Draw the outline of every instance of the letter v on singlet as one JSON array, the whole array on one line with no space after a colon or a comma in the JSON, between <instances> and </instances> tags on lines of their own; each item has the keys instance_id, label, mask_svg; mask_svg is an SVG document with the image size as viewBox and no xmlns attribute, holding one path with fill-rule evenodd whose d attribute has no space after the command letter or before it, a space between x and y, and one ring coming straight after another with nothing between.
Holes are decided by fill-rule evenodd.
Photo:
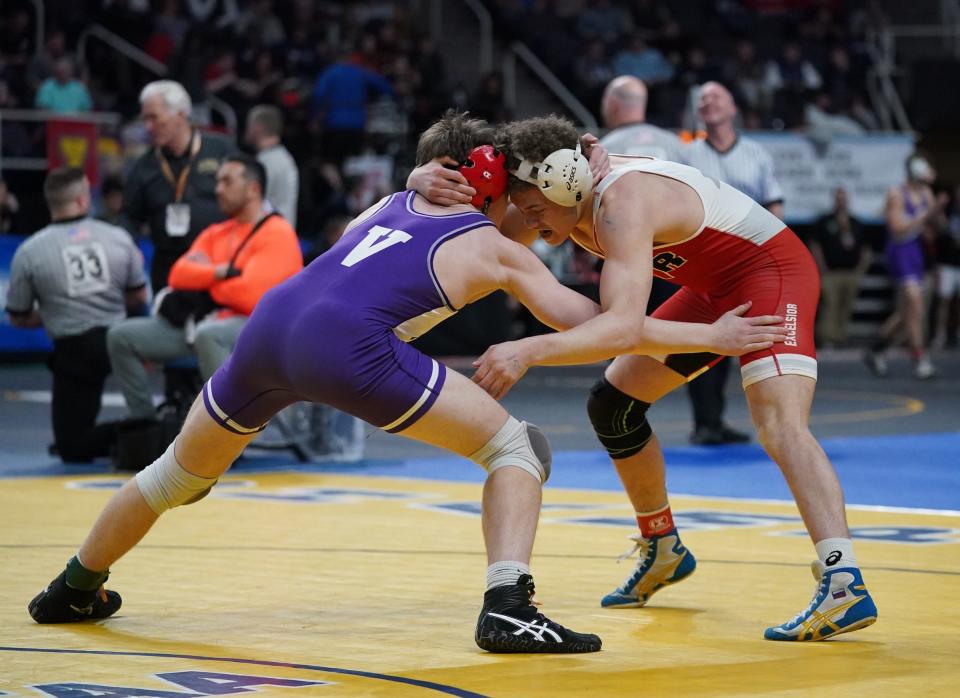
<instances>
[{"instance_id":1,"label":"letter v on singlet","mask_svg":"<svg viewBox=\"0 0 960 698\"><path fill-rule=\"evenodd\" d=\"M350 252L341 263L344 267L351 267L361 261L396 244L408 242L412 236L401 230L392 230L375 224L367 234Z\"/></svg>"}]
</instances>

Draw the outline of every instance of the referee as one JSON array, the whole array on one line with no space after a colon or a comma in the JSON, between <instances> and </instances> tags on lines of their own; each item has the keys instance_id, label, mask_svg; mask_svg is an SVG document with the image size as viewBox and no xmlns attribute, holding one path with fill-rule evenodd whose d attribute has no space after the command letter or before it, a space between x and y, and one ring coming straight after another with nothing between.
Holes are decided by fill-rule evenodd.
<instances>
[{"instance_id":1,"label":"referee","mask_svg":"<svg viewBox=\"0 0 960 698\"><path fill-rule=\"evenodd\" d=\"M701 88L698 109L699 118L705 123L707 138L694 141L687 149L687 164L701 170L705 175L719 179L749 196L762 205L779 218L783 218L783 193L774 175L773 161L768 151L756 141L742 136L737 132L734 123L738 110L730 92L718 82L707 82Z\"/></svg>"},{"instance_id":2,"label":"referee","mask_svg":"<svg viewBox=\"0 0 960 698\"><path fill-rule=\"evenodd\" d=\"M696 141L687 148L686 163L698 169L704 174L726 183L744 193L764 206L779 218L783 219L783 194L774 176L772 157L759 143L739 135L734 125L737 109L731 92L717 82L707 82L701 88L698 106L698 113L706 128L707 138ZM724 358L711 369L688 384L688 391L694 416L695 428L690 441L700 445L715 445L749 441L749 435L730 428L722 421L725 405L724 390L731 360Z\"/></svg>"},{"instance_id":3,"label":"referee","mask_svg":"<svg viewBox=\"0 0 960 698\"><path fill-rule=\"evenodd\" d=\"M192 108L191 98L181 84L169 79L148 83L140 93L141 116L154 146L136 161L129 175L124 192L124 218L129 230L137 231L147 225L155 248L150 271L150 279L154 293L166 286L169 271L175 261L184 253L201 230L223 219L215 194L217 170L227 157L239 153L233 143L223 136L201 132L193 127L189 121Z\"/></svg>"},{"instance_id":4,"label":"referee","mask_svg":"<svg viewBox=\"0 0 960 698\"><path fill-rule=\"evenodd\" d=\"M53 373L52 420L56 448L64 462L86 462L108 454L116 436L115 424L96 425L104 383L111 369L106 345L107 328L125 318L128 308L137 309L147 301L142 256L125 229L89 218L90 187L82 169L64 168L49 173L43 188L53 222L18 247L11 265L6 309L14 326L28 328L44 326L55 346L48 365Z\"/></svg>"}]
</instances>

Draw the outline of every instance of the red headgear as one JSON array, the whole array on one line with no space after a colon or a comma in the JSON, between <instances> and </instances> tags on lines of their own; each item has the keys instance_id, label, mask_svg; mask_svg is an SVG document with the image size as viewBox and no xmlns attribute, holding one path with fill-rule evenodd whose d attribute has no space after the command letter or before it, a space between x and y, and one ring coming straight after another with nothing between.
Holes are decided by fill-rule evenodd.
<instances>
[{"instance_id":1,"label":"red headgear","mask_svg":"<svg viewBox=\"0 0 960 698\"><path fill-rule=\"evenodd\" d=\"M465 177L469 185L477 191L471 202L474 206L485 211L487 206L505 194L507 186L508 177L506 169L506 162L504 154L490 145L482 145L473 149L458 169Z\"/></svg>"}]
</instances>

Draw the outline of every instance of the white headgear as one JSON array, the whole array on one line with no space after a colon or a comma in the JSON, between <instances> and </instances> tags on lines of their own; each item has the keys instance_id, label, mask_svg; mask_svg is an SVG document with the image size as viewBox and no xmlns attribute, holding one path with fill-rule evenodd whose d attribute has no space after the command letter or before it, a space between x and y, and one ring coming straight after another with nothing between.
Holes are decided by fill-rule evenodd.
<instances>
[{"instance_id":1,"label":"white headgear","mask_svg":"<svg viewBox=\"0 0 960 698\"><path fill-rule=\"evenodd\" d=\"M910 160L908 166L909 176L915 179L925 182L933 178L933 170L928 161L923 156L913 156Z\"/></svg>"},{"instance_id":2,"label":"white headgear","mask_svg":"<svg viewBox=\"0 0 960 698\"><path fill-rule=\"evenodd\" d=\"M520 162L516 168L509 170L513 175L526 182L536 185L547 199L562 206L570 207L579 206L584 197L592 188L593 178L586 159L582 154L579 140L575 149L562 149L554 151L541 162L533 162L518 154Z\"/></svg>"}]
</instances>

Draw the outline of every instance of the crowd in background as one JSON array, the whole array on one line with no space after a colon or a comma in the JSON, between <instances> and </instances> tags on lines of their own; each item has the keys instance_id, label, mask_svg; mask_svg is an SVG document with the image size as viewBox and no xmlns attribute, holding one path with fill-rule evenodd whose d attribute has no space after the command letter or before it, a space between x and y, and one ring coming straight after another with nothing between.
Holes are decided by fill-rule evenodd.
<instances>
[{"instance_id":1,"label":"crowd in background","mask_svg":"<svg viewBox=\"0 0 960 698\"><path fill-rule=\"evenodd\" d=\"M118 152L133 155L149 148L149 138L139 121L138 90L157 75L117 57L103 44L91 40L78 61L78 40L93 21L141 48L186 87L193 101L193 122L206 129L227 130L222 103L236 116L236 136L243 146L249 113L258 105L278 106L283 115L282 141L296 161L300 176L298 216L291 216L300 237L314 243L307 261L334 242L349 219L397 184L411 162L416 136L448 106L456 106L493 121L509 118L499 73L479 76L475 85L450 84L444 58L405 0L366 0L347 3L319 0L216 0L46 0L46 34L37 48L32 2L9 0L3 4L0 34L0 108L35 107L55 112L93 110L120 112L125 125L114 132ZM866 77L871 64L866 37L887 21L873 1L806 0L791 2L692 0L679 5L661 0L487 0L499 38L524 40L598 116L602 89L615 75L635 75L650 86L647 120L673 129L691 128L690 89L707 81L720 80L734 91L742 128L801 130L823 135L868 131L878 127L866 96ZM46 212L43 201L0 180L0 232L29 233ZM123 203L124 159L117 157L102 175L98 208L103 219L117 223ZM563 249L548 259L562 280L588 290L596 272L580 254ZM4 122L5 155L34 155L46 146L40 130ZM846 337L834 321L822 339L840 344ZM960 226L960 204L953 202L946 232ZM930 263L951 255L936 241L930 246ZM523 318L514 331L529 330Z\"/></svg>"},{"instance_id":2,"label":"crowd in background","mask_svg":"<svg viewBox=\"0 0 960 698\"><path fill-rule=\"evenodd\" d=\"M391 161L410 162L417 135L451 103L444 62L421 25L412 21L407 2L376 1L343 3L318 1L222 0L212 3L187 0L46 2L46 38L37 52L31 3L14 0L3 4L0 34L0 108L39 108L52 111L110 111L120 113L128 124L116 134L123 152L134 153L147 147L148 138L137 122L139 89L158 76L120 57L99 41L88 41L81 66L76 64L78 40L91 23L101 24L141 49L167 69L166 77L183 83L194 102L194 122L205 128L226 130L223 103L234 113L239 136L254 105L275 105L284 112L284 143L296 157L301 174L301 236L322 239L332 220L357 213L394 182L366 176L369 168L343 166L346 158L369 151L388 156ZM17 123L4 125L4 155L37 155L44 146L42 132ZM41 199L33 208L44 209Z\"/></svg>"},{"instance_id":3,"label":"crowd in background","mask_svg":"<svg viewBox=\"0 0 960 698\"><path fill-rule=\"evenodd\" d=\"M691 127L688 98L690 88L715 79L733 87L745 129L807 129L831 133L854 133L877 129L877 121L869 106L865 80L872 61L867 48L867 33L885 24L883 13L869 0L848 2L833 0L716 2L705 0L672 3L662 0L486 0L501 29L529 44L557 75L570 77L566 82L587 106L598 113L603 87L616 75L633 75L651 86L650 122L669 128Z\"/></svg>"}]
</instances>

